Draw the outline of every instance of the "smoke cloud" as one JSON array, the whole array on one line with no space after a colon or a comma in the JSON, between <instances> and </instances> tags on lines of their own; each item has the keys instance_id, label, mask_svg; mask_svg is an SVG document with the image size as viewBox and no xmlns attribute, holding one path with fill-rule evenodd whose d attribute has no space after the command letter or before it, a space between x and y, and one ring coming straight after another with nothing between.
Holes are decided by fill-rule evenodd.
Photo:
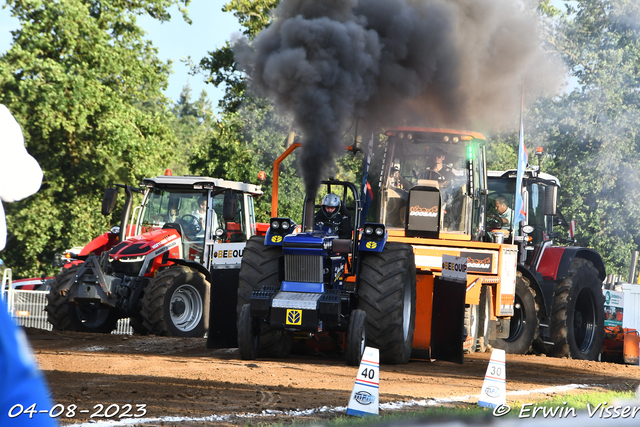
<instances>
[{"instance_id":1,"label":"smoke cloud","mask_svg":"<svg viewBox=\"0 0 640 427\"><path fill-rule=\"evenodd\" d=\"M236 42L234 49L238 62L250 77L251 83L294 117L294 123L302 135L301 169L308 195L315 196L318 185L332 167L336 153L341 149L341 136L354 118L362 118L381 127L396 125L418 125L486 130L509 123L517 123L522 80L526 78L527 97L555 93L567 75L561 61L542 52L536 19L515 8L511 0L282 0L274 12L274 21L249 44L246 40Z\"/></svg>"}]
</instances>

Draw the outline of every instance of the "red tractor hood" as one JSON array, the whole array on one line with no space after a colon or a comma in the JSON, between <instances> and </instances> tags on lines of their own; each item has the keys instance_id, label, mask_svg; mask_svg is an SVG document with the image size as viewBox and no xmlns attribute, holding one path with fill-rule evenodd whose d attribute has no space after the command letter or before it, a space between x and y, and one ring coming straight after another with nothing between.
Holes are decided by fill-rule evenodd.
<instances>
[{"instance_id":1,"label":"red tractor hood","mask_svg":"<svg viewBox=\"0 0 640 427\"><path fill-rule=\"evenodd\" d=\"M111 258L117 260L123 257L138 257L148 255L156 251L173 242L180 243L180 234L175 229L162 229L145 233L128 239L114 247L109 253Z\"/></svg>"}]
</instances>

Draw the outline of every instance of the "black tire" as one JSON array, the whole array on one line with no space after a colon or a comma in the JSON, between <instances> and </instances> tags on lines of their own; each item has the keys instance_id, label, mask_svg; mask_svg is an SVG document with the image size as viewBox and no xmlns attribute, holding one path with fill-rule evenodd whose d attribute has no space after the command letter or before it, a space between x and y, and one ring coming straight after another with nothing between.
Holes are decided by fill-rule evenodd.
<instances>
[{"instance_id":1,"label":"black tire","mask_svg":"<svg viewBox=\"0 0 640 427\"><path fill-rule=\"evenodd\" d=\"M258 354L259 338L259 326L257 320L252 319L250 315L250 304L245 304L241 310L238 323L238 346L241 359L246 360L255 360Z\"/></svg>"},{"instance_id":2,"label":"black tire","mask_svg":"<svg viewBox=\"0 0 640 427\"><path fill-rule=\"evenodd\" d=\"M487 286L483 286L481 292L479 310L479 316L477 338L475 351L480 353L485 352L490 348L489 341L489 329L491 312L491 303Z\"/></svg>"},{"instance_id":3,"label":"black tire","mask_svg":"<svg viewBox=\"0 0 640 427\"><path fill-rule=\"evenodd\" d=\"M352 311L347 332L345 349L347 366L359 366L361 361L366 344L366 313L362 310L357 309L357 310Z\"/></svg>"},{"instance_id":4,"label":"black tire","mask_svg":"<svg viewBox=\"0 0 640 427\"><path fill-rule=\"evenodd\" d=\"M243 306L250 302L251 295L254 290L260 290L264 286L270 286L279 289L280 285L278 272L280 259L282 255L282 248L278 246L264 246L264 236L252 236L246 243L239 275L237 302L238 323ZM293 342L293 335L283 330L271 330L268 325L262 323L260 329L260 335L258 351L258 357L286 358L290 354Z\"/></svg>"},{"instance_id":5,"label":"black tire","mask_svg":"<svg viewBox=\"0 0 640 427\"><path fill-rule=\"evenodd\" d=\"M569 276L564 280L556 285L554 296L551 321L551 341L554 345L548 347L548 355L554 357L570 357L574 359L591 360L597 360L602 350L602 345L604 330L604 299L601 289L602 284L594 267L590 261L577 257L573 262Z\"/></svg>"},{"instance_id":6,"label":"black tire","mask_svg":"<svg viewBox=\"0 0 640 427\"><path fill-rule=\"evenodd\" d=\"M208 330L210 297L210 284L202 273L189 267L176 265L167 268L158 272L154 278L150 280L145 289L142 299L142 306L140 314L143 320L143 326L151 333L157 335L181 337L203 337Z\"/></svg>"},{"instance_id":7,"label":"black tire","mask_svg":"<svg viewBox=\"0 0 640 427\"><path fill-rule=\"evenodd\" d=\"M463 338L462 336L463 342L468 339L472 339L471 345L468 347L463 349L463 354L470 354L475 352L478 339L479 321L479 305L471 305L465 308L464 329Z\"/></svg>"},{"instance_id":8,"label":"black tire","mask_svg":"<svg viewBox=\"0 0 640 427\"><path fill-rule=\"evenodd\" d=\"M66 330L80 332L105 333L110 333L116 328L119 318L119 314L116 310L94 303L85 303L80 305L76 305L69 302L67 296L60 295L60 289L70 281L74 280L80 266L74 266L60 272L51 283L49 292L47 296L47 304L45 308L47 312L47 318L55 330Z\"/></svg>"},{"instance_id":9,"label":"black tire","mask_svg":"<svg viewBox=\"0 0 640 427\"><path fill-rule=\"evenodd\" d=\"M245 304L249 304L251 295L253 291L262 289L263 286L272 286L279 289L280 283L278 279L279 261L282 254L282 248L278 246L264 246L264 236L252 236L247 242L244 252L239 277L238 288L237 311L238 317Z\"/></svg>"},{"instance_id":10,"label":"black tire","mask_svg":"<svg viewBox=\"0 0 640 427\"><path fill-rule=\"evenodd\" d=\"M526 354L530 352L538 330L539 322L537 315L537 307L535 299L535 294L529 285L529 281L518 272L516 279L516 286L514 316L512 316L510 323L510 329L508 338L492 341L491 345L496 348L505 350L506 353L513 354Z\"/></svg>"},{"instance_id":11,"label":"black tire","mask_svg":"<svg viewBox=\"0 0 640 427\"><path fill-rule=\"evenodd\" d=\"M147 335L149 334L149 330L144 326L142 317L130 317L129 320L129 324L130 326L133 330L134 334L141 335Z\"/></svg>"},{"instance_id":12,"label":"black tire","mask_svg":"<svg viewBox=\"0 0 640 427\"><path fill-rule=\"evenodd\" d=\"M415 323L416 291L416 276L415 259L412 247L406 244L394 242L387 242L382 252L362 252L361 264L359 277L358 308L366 312L367 325L366 329L367 345L380 349L380 363L391 364L408 363L411 354Z\"/></svg>"}]
</instances>

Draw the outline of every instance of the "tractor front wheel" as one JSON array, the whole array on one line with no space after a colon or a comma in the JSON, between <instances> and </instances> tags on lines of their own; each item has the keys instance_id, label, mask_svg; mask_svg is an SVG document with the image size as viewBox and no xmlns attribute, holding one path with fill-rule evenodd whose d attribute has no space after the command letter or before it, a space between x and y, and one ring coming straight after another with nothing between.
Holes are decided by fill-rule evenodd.
<instances>
[{"instance_id":1,"label":"tractor front wheel","mask_svg":"<svg viewBox=\"0 0 640 427\"><path fill-rule=\"evenodd\" d=\"M495 340L491 343L493 347L505 350L506 353L515 354L525 354L530 351L538 328L538 324L537 309L533 290L529 287L529 282L519 273L516 279L516 286L514 314L511 318L510 323L510 329L508 338Z\"/></svg>"},{"instance_id":2,"label":"tractor front wheel","mask_svg":"<svg viewBox=\"0 0 640 427\"><path fill-rule=\"evenodd\" d=\"M346 344L345 348L347 365L352 366L359 366L363 355L366 344L366 313L362 310L354 310L351 314L349 325L346 337Z\"/></svg>"},{"instance_id":3,"label":"tractor front wheel","mask_svg":"<svg viewBox=\"0 0 640 427\"><path fill-rule=\"evenodd\" d=\"M61 295L60 290L71 281L74 281L80 266L75 266L64 270L58 274L51 284L50 290L47 296L47 304L45 308L47 312L47 318L55 330L67 330L79 332L106 333L111 333L116 327L119 317L116 310L103 306L98 303L84 303L77 305L69 302L67 296Z\"/></svg>"},{"instance_id":4,"label":"tractor front wheel","mask_svg":"<svg viewBox=\"0 0 640 427\"><path fill-rule=\"evenodd\" d=\"M245 304L241 309L238 324L238 346L241 359L246 360L254 360L257 358L260 334L258 320L250 317L250 304Z\"/></svg>"},{"instance_id":5,"label":"tractor front wheel","mask_svg":"<svg viewBox=\"0 0 640 427\"><path fill-rule=\"evenodd\" d=\"M464 328L463 345L463 354L470 354L475 352L478 338L479 326L479 312L480 310L478 305L471 305L465 308Z\"/></svg>"},{"instance_id":6,"label":"tractor front wheel","mask_svg":"<svg viewBox=\"0 0 640 427\"><path fill-rule=\"evenodd\" d=\"M143 325L151 334L180 337L203 337L208 328L210 296L210 284L202 273L189 267L177 265L161 270L146 286L142 300L141 316L143 320Z\"/></svg>"},{"instance_id":7,"label":"tractor front wheel","mask_svg":"<svg viewBox=\"0 0 640 427\"><path fill-rule=\"evenodd\" d=\"M392 364L408 363L411 354L415 323L416 291L416 274L415 259L412 247L406 244L394 242L387 242L382 252L362 252L358 297L358 308L366 311L366 336L368 345L379 349L381 363Z\"/></svg>"}]
</instances>

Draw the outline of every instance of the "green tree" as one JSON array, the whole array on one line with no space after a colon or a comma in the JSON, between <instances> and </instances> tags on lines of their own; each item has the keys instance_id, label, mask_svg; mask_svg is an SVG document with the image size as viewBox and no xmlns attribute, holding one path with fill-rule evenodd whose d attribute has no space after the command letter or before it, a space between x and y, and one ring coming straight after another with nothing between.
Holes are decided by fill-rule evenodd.
<instances>
[{"instance_id":1,"label":"green tree","mask_svg":"<svg viewBox=\"0 0 640 427\"><path fill-rule=\"evenodd\" d=\"M183 89L178 100L171 110L175 117L171 126L178 142L178 146L170 166L173 171L174 175L186 175L191 174L189 163L191 159L202 147L206 145L211 138L212 134L218 126L210 100L208 99L206 91L202 91L199 97L196 101L192 102L191 97L191 89L188 83Z\"/></svg>"},{"instance_id":2,"label":"green tree","mask_svg":"<svg viewBox=\"0 0 640 427\"><path fill-rule=\"evenodd\" d=\"M549 151L542 168L559 177L562 184L560 192L560 204L565 216L578 221L579 244L597 249L605 259L609 273L626 274L631 254L640 244L640 118L640 5L636 0L582 0L575 2L567 2L565 12L547 7L549 2L541 2L550 31L547 39L549 48L561 53L569 66L574 87L570 92L557 99L543 101L533 111L534 118L529 128L534 142L546 145Z\"/></svg>"},{"instance_id":3,"label":"green tree","mask_svg":"<svg viewBox=\"0 0 640 427\"><path fill-rule=\"evenodd\" d=\"M171 18L167 10L172 4L188 5L189 0L67 0L60 2L37 0L7 0L6 5L22 26L13 33L13 42L9 51L0 57L0 101L10 109L22 127L28 151L38 160L44 172L44 180L40 192L24 201L7 206L9 237L4 259L21 276L50 272L54 252L85 243L107 230L110 221L100 215L101 193L114 182L135 183L144 176L160 174L175 146L175 138L168 124L171 117L161 90L166 88L170 65L160 61L154 48L136 22L137 15L148 14L162 22ZM152 107L143 109L143 102Z\"/></svg>"}]
</instances>

